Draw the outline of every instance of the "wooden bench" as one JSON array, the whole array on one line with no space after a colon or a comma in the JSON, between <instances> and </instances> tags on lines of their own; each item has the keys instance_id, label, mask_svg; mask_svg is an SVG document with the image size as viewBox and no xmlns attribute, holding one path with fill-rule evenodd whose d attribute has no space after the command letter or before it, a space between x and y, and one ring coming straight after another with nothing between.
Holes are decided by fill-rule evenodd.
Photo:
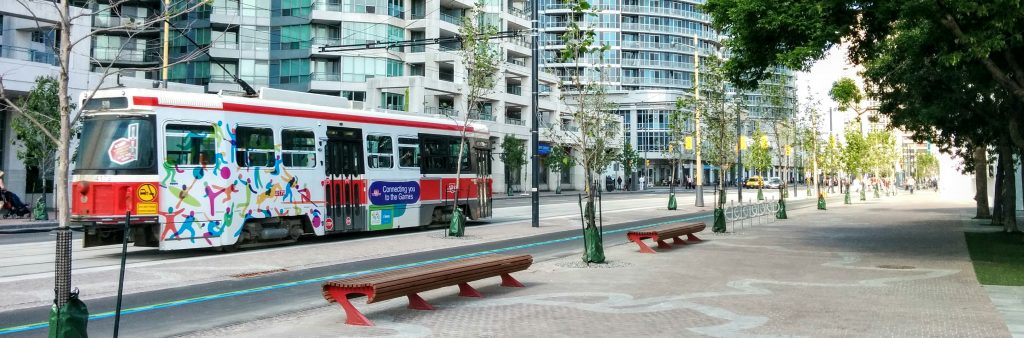
<instances>
[{"instance_id":1,"label":"wooden bench","mask_svg":"<svg viewBox=\"0 0 1024 338\"><path fill-rule=\"evenodd\" d=\"M447 286L458 285L460 289L459 296L468 297L483 297L480 293L467 283L490 277L500 276L502 280L501 286L510 287L523 287L521 283L509 275L510 273L525 270L531 266L533 260L531 255L507 255L492 254L389 271L324 282L322 288L323 297L329 302L338 302L347 314L346 324L354 325L373 326L371 322L352 305L349 299L366 295L368 304L405 296L409 299L408 309L433 310L432 306L420 297L417 293Z\"/></svg>"},{"instance_id":2,"label":"wooden bench","mask_svg":"<svg viewBox=\"0 0 1024 338\"><path fill-rule=\"evenodd\" d=\"M664 241L668 239L673 239L673 244L678 245L684 245L688 243L679 237L686 234L688 240L696 242L702 241L693 234L704 230L706 224L702 223L678 224L669 224L641 230L631 231L626 234L629 240L638 244L641 253L656 253L641 240L649 238L657 242L659 249L668 249L672 246Z\"/></svg>"}]
</instances>

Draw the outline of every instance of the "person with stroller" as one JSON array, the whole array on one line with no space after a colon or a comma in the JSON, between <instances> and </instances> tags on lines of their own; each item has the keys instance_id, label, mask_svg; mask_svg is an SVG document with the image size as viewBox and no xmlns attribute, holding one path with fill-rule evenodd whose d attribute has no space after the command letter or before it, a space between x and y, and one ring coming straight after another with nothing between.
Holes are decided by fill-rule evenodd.
<instances>
[{"instance_id":1,"label":"person with stroller","mask_svg":"<svg viewBox=\"0 0 1024 338\"><path fill-rule=\"evenodd\" d=\"M3 199L2 208L8 211L9 216L11 214L21 217L31 212L26 205L22 203L19 197L11 191L7 190L4 181L4 172L0 170L0 196Z\"/></svg>"}]
</instances>

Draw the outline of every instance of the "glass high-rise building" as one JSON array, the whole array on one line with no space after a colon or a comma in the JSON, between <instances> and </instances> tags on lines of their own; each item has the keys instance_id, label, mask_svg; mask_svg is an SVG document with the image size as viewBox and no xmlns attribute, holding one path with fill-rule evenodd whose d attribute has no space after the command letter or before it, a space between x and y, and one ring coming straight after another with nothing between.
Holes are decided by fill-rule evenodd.
<instances>
[{"instance_id":1,"label":"glass high-rise building","mask_svg":"<svg viewBox=\"0 0 1024 338\"><path fill-rule=\"evenodd\" d=\"M646 181L658 184L671 178L672 170L668 158L668 119L678 97L691 97L694 91L695 61L700 57L723 54L721 41L723 37L712 28L710 16L699 10L702 0L597 0L591 2L591 7L597 9L597 14L576 18L582 28L595 30L596 42L607 44L611 47L603 56L583 60L583 63L600 63L605 67L600 77L595 74L583 74L602 83L608 89L609 100L615 104L617 113L623 117L625 138L651 164L645 168ZM572 14L567 5L559 0L540 0L542 14L540 42L543 49L541 67L559 76L562 84L569 90L571 76L580 72L574 64L560 63L556 57L564 45L560 36L565 30ZM762 109L768 102L757 92L746 94L750 106L745 134L750 134ZM791 71L781 69L777 72L791 96L796 94ZM693 155L691 151L681 171L682 180L694 174ZM714 168L705 164L705 179L709 181L718 175L709 175ZM694 130L691 124L686 129L689 134Z\"/></svg>"}]
</instances>

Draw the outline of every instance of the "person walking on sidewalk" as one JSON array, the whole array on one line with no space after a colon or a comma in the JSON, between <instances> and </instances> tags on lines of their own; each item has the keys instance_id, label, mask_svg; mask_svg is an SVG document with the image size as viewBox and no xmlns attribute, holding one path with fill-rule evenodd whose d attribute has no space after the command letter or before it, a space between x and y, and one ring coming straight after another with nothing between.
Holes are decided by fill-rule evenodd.
<instances>
[{"instance_id":1,"label":"person walking on sidewalk","mask_svg":"<svg viewBox=\"0 0 1024 338\"><path fill-rule=\"evenodd\" d=\"M646 187L645 186L645 178L644 176L640 176L638 181L640 186L639 191L643 191Z\"/></svg>"},{"instance_id":2,"label":"person walking on sidewalk","mask_svg":"<svg viewBox=\"0 0 1024 338\"><path fill-rule=\"evenodd\" d=\"M622 177L620 176L618 176L616 181L617 183L617 189L621 191L622 189L623 191L622 182Z\"/></svg>"}]
</instances>

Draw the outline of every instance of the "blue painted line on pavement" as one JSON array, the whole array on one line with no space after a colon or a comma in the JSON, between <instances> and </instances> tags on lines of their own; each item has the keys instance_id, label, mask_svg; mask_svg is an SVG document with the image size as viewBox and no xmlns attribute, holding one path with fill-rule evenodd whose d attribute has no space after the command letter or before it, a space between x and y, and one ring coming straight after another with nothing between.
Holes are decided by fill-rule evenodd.
<instances>
[{"instance_id":1,"label":"blue painted line on pavement","mask_svg":"<svg viewBox=\"0 0 1024 338\"><path fill-rule=\"evenodd\" d=\"M279 289L316 283L332 280L419 266L485 255L512 251L582 239L583 235L578 235L551 240L524 244L435 259L360 271L327 276L240 290L202 296L143 306L122 310L122 315L144 312L204 302L233 297L259 293ZM700 216L695 216L614 230L604 231L603 234L614 234L671 223L689 221L712 217L711 213ZM0 335L43 329L48 327L47 321L30 324L4 328L0 328ZM91 315L88 320L93 321L113 317L115 312L112 311Z\"/></svg>"}]
</instances>

